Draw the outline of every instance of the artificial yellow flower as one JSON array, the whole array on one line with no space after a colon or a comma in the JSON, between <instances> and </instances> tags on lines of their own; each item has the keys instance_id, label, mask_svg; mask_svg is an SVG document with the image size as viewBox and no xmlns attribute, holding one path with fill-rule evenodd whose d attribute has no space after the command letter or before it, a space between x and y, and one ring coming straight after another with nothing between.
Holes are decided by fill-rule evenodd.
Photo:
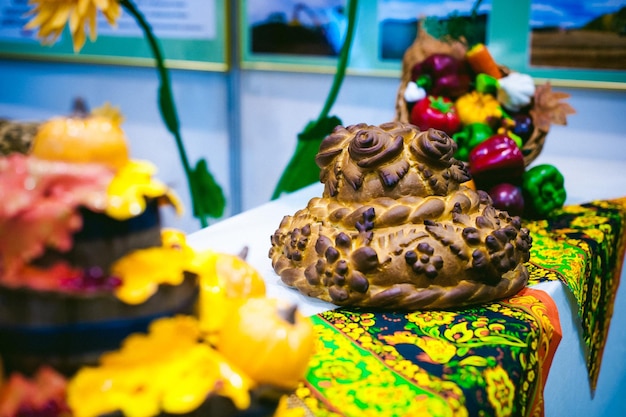
<instances>
[{"instance_id":1,"label":"artificial yellow flower","mask_svg":"<svg viewBox=\"0 0 626 417\"><path fill-rule=\"evenodd\" d=\"M159 284L179 285L184 281L185 271L196 273L194 266L199 255L187 245L184 233L175 229L165 228L162 232L162 246L135 250L116 261L111 267L111 273L121 278L123 284L115 290L116 297L128 304L139 304L144 302L158 291Z\"/></svg>"},{"instance_id":2,"label":"artificial yellow flower","mask_svg":"<svg viewBox=\"0 0 626 417\"><path fill-rule=\"evenodd\" d=\"M151 324L147 334L137 332L126 339L119 350L106 353L101 358L98 367L83 367L71 379L68 384L67 399L75 417L94 417L118 411L129 417L153 417L163 412L171 414L185 414L195 410L213 393L230 398L238 409L247 409L250 405L249 391L255 384L247 375L233 366L218 352L208 345L201 342L199 325L195 317L179 315L174 317L158 319Z\"/></svg>"},{"instance_id":3,"label":"artificial yellow flower","mask_svg":"<svg viewBox=\"0 0 626 417\"><path fill-rule=\"evenodd\" d=\"M84 45L86 38L86 26L89 25L89 36L92 43L97 37L96 27L97 23L96 16L99 9L112 27L116 27L117 20L121 14L121 6L117 0L30 0L29 5L35 6L29 13L35 16L26 24L25 29L38 29L37 35L45 44L52 44L59 38L67 22L71 33L75 52L79 52Z\"/></svg>"},{"instance_id":4,"label":"artificial yellow flower","mask_svg":"<svg viewBox=\"0 0 626 417\"><path fill-rule=\"evenodd\" d=\"M182 213L182 205L174 191L161 182L152 178L156 171L156 167L151 162L136 160L130 160L117 171L107 190L108 200L106 211L107 215L119 220L124 220L143 213L146 208L146 199L155 198L164 198L173 205L179 215Z\"/></svg>"},{"instance_id":5,"label":"artificial yellow flower","mask_svg":"<svg viewBox=\"0 0 626 417\"><path fill-rule=\"evenodd\" d=\"M179 285L184 281L184 273L188 268L190 261L186 254L179 250L163 247L153 247L149 248L136 250L116 261L111 267L111 275L121 277L122 284L115 289L115 294L119 299L128 304L140 304L144 302L157 292L160 284Z\"/></svg>"}]
</instances>

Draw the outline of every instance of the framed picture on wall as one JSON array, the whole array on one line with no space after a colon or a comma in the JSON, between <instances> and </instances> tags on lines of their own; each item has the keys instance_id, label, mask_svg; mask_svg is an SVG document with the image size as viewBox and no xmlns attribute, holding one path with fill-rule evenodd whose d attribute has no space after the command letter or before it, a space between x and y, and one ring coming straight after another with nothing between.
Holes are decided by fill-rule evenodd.
<instances>
[{"instance_id":1,"label":"framed picture on wall","mask_svg":"<svg viewBox=\"0 0 626 417\"><path fill-rule=\"evenodd\" d=\"M347 23L345 12L346 0L241 0L239 21L240 29L242 67L257 69L277 69L315 71L330 71L335 68L338 56L345 38Z\"/></svg>"},{"instance_id":2,"label":"framed picture on wall","mask_svg":"<svg viewBox=\"0 0 626 417\"><path fill-rule=\"evenodd\" d=\"M146 66L154 66L154 60L146 38L134 18L123 9L115 27L111 27L101 13L98 13L97 32L98 36L95 42L87 41L79 53L74 52L70 33L67 27L57 41L51 45L42 45L35 32L24 27L31 17L29 13L33 7L26 1L0 0L0 56L10 58ZM134 2L152 28L159 41L167 65L171 68L177 68L216 71L226 71L228 67L226 0L181 0L174 2L147 0Z\"/></svg>"},{"instance_id":3,"label":"framed picture on wall","mask_svg":"<svg viewBox=\"0 0 626 417\"><path fill-rule=\"evenodd\" d=\"M539 0L531 0L531 11L530 20L531 24L530 61L531 67L540 67L607 70L626 70L626 1L598 3L580 0L555 1Z\"/></svg>"},{"instance_id":4,"label":"framed picture on wall","mask_svg":"<svg viewBox=\"0 0 626 417\"><path fill-rule=\"evenodd\" d=\"M447 34L456 38L463 37L471 43L487 43L486 37L489 13L491 9L491 0L460 0L448 2L443 2L435 0L377 0L377 18L379 29L379 58L384 61L401 61L405 51L416 38L419 21L429 33L436 37L441 37Z\"/></svg>"},{"instance_id":5,"label":"framed picture on wall","mask_svg":"<svg viewBox=\"0 0 626 417\"><path fill-rule=\"evenodd\" d=\"M505 0L493 0L490 48L498 61L517 71L528 73L536 78L550 80L553 85L626 89L626 1L618 0L599 3L588 0L520 0L513 2Z\"/></svg>"}]
</instances>

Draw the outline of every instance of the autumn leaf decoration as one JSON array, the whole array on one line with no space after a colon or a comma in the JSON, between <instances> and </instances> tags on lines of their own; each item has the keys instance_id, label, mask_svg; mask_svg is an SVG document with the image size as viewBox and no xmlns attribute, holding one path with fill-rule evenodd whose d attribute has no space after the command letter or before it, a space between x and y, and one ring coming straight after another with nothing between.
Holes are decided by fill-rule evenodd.
<instances>
[{"instance_id":1,"label":"autumn leaf decoration","mask_svg":"<svg viewBox=\"0 0 626 417\"><path fill-rule=\"evenodd\" d=\"M548 132L551 124L562 125L567 125L567 115L574 114L576 111L571 105L562 101L570 97L570 94L566 93L553 91L549 82L542 85L538 85L535 90L533 109L530 110L530 114L533 119L535 125L538 129Z\"/></svg>"}]
</instances>

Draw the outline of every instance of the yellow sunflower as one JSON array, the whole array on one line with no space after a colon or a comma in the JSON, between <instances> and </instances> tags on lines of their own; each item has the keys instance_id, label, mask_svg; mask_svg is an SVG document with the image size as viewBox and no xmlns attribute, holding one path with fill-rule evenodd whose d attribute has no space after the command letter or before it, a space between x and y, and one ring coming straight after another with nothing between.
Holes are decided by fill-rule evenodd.
<instances>
[{"instance_id":1,"label":"yellow sunflower","mask_svg":"<svg viewBox=\"0 0 626 417\"><path fill-rule=\"evenodd\" d=\"M80 52L86 40L86 26L89 25L89 36L92 43L97 37L96 27L97 23L96 17L98 9L102 12L110 25L115 27L121 12L121 6L117 0L30 0L28 4L34 7L29 13L35 16L26 24L25 29L38 29L37 35L45 44L51 44L55 42L62 32L66 23L68 23L71 33L75 52Z\"/></svg>"}]
</instances>

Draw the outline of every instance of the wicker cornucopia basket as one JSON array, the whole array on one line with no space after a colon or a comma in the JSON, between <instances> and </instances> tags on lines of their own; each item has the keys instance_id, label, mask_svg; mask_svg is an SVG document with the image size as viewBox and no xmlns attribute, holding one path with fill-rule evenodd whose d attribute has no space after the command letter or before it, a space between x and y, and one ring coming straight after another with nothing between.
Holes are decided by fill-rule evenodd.
<instances>
[{"instance_id":1,"label":"wicker cornucopia basket","mask_svg":"<svg viewBox=\"0 0 626 417\"><path fill-rule=\"evenodd\" d=\"M533 162L542 151L550 125L555 124L566 125L566 115L574 112L573 108L560 100L570 96L564 93L553 92L549 83L542 85L537 85L530 103L526 108L533 121L533 130L531 135L524 141L521 149L526 167ZM411 122L410 114L411 104L405 98L405 91L409 83L414 81L412 76L414 66L434 54L447 54L461 61L465 60L468 52L468 45L461 40L439 40L427 33L420 25L416 39L406 51L403 58L401 80L396 97L395 120L403 122ZM505 66L498 65L501 76L504 77L514 72Z\"/></svg>"}]
</instances>

